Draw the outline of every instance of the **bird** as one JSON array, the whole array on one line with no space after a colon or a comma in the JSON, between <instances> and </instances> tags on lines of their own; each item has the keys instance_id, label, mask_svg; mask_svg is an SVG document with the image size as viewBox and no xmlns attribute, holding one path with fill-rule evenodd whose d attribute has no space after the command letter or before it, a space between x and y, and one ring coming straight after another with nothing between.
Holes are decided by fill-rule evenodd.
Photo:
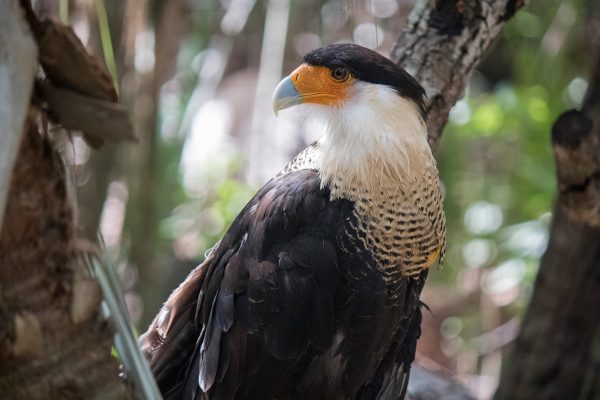
<instances>
[{"instance_id":1,"label":"bird","mask_svg":"<svg viewBox=\"0 0 600 400\"><path fill-rule=\"evenodd\" d=\"M353 44L335 44L308 51L300 65L276 87L272 101L275 112L294 106L303 107L304 118L311 118L323 125L323 133L255 194L203 261L169 297L139 342L165 399L401 399L405 396L411 364L414 360L422 316L420 297L430 266L443 261L446 244L442 193L437 166L427 141L426 104L425 90L409 73L378 52Z\"/></svg>"}]
</instances>

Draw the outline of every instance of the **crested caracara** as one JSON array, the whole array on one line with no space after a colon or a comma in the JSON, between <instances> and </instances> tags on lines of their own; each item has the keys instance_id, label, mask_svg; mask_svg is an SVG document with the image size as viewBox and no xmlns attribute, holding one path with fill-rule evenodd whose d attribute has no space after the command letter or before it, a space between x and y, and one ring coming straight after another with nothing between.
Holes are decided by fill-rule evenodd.
<instances>
[{"instance_id":1,"label":"crested caracara","mask_svg":"<svg viewBox=\"0 0 600 400\"><path fill-rule=\"evenodd\" d=\"M427 139L424 89L406 71L378 53L356 45L338 44L310 51L301 65L278 85L273 98L275 111L302 104L308 117L324 123L324 134L292 160L290 164L258 191L233 222L224 237L169 298L139 343L166 399L387 399L403 399L420 329L421 315L419 298L429 267L442 257L445 249L445 221L437 169Z\"/></svg>"}]
</instances>

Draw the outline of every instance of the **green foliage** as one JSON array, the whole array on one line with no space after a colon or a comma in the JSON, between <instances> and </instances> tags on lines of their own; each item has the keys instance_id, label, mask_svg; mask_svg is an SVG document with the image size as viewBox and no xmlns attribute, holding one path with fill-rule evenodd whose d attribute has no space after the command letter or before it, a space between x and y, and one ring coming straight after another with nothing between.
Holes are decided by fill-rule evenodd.
<instances>
[{"instance_id":1,"label":"green foliage","mask_svg":"<svg viewBox=\"0 0 600 400\"><path fill-rule=\"evenodd\" d=\"M557 193L555 171L550 139L552 124L561 113L580 104L587 84L579 75L589 69L588 62L579 55L575 58L572 51L581 40L582 28L574 22L583 20L581 2L563 2L554 0L532 5L519 12L507 26L501 39L481 70L477 72L464 99L453 110L442 140L439 155L441 176L446 188L445 208L448 220L448 254L444 268L428 275L432 283L453 293L473 291L465 282L476 277L476 291L481 291L487 302L492 301L500 323L521 315L527 305L541 256L545 248L553 204ZM442 325L442 334L447 345L455 346L446 355L482 354L481 334L494 328L486 325L490 318L481 307L462 308Z\"/></svg>"},{"instance_id":2,"label":"green foliage","mask_svg":"<svg viewBox=\"0 0 600 400\"><path fill-rule=\"evenodd\" d=\"M200 260L207 249L211 248L224 234L242 208L257 190L235 178L222 179L207 170L201 193L186 194L186 199L172 211L170 216L164 219L160 224L161 239L177 243L178 239L185 238L181 248L175 245L176 254L179 258ZM230 167L233 171L238 170L240 166L238 160L231 160Z\"/></svg>"},{"instance_id":3,"label":"green foliage","mask_svg":"<svg viewBox=\"0 0 600 400\"><path fill-rule=\"evenodd\" d=\"M101 40L104 57L104 59L114 83L117 93L119 92L116 63L109 26L106 8L103 0L96 0L96 9Z\"/></svg>"}]
</instances>

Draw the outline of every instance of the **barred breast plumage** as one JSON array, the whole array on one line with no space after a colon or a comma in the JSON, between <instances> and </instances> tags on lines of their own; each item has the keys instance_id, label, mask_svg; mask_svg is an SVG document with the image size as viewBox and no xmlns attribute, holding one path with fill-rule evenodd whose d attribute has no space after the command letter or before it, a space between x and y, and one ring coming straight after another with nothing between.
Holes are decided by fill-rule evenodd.
<instances>
[{"instance_id":1,"label":"barred breast plumage","mask_svg":"<svg viewBox=\"0 0 600 400\"><path fill-rule=\"evenodd\" d=\"M390 286L390 298L397 296L392 287L403 276L418 276L420 272L434 264L438 259L442 264L445 253L446 242L445 235L445 220L442 193L435 161L431 155L421 167L422 169L404 177L402 182L391 180L380 182L379 192L343 182L345 176L339 176L329 184L332 199L341 198L353 201L355 205L354 212L357 222L347 221L347 243L355 243L354 247L346 250L355 251L365 248L370 249L379 269ZM321 163L320 147L318 142L314 142L298 155L283 169L282 174L303 169L320 169Z\"/></svg>"}]
</instances>

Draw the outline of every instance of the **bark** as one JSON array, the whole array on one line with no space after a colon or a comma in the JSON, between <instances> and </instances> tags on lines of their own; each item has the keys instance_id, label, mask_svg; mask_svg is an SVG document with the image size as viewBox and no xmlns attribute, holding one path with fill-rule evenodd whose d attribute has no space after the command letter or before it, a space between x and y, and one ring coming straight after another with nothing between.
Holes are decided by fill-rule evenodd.
<instances>
[{"instance_id":1,"label":"bark","mask_svg":"<svg viewBox=\"0 0 600 400\"><path fill-rule=\"evenodd\" d=\"M500 32L506 21L510 19L518 9L524 5L524 0L443 0L431 1L417 0L417 5L409 17L410 22L400 36L392 54L392 60L402 66L416 78L426 90L429 99L428 112L429 141L433 151L437 149L450 110L463 95L473 71Z\"/></svg>"},{"instance_id":2,"label":"bark","mask_svg":"<svg viewBox=\"0 0 600 400\"><path fill-rule=\"evenodd\" d=\"M558 118L552 129L552 142L556 165L559 193L554 211L548 247L542 258L531 301L523 321L521 331L507 358L495 398L499 400L540 399L600 399L600 321L596 307L600 302L600 204L600 56L581 111L567 111Z\"/></svg>"},{"instance_id":3,"label":"bark","mask_svg":"<svg viewBox=\"0 0 600 400\"><path fill-rule=\"evenodd\" d=\"M67 96L77 96L82 119L68 119L76 125L90 119L104 125L107 120L97 120L100 114L91 104L106 106L106 92L94 92L103 85L102 73L70 31L56 24L37 21L28 3L23 0L21 9L16 0L0 1L0 99L3 109L8 109L12 130L9 135L0 134L0 149L14 155L0 164L0 192L6 199L6 209L0 209L4 217L0 230L0 397L4 399L131 399L134 395L132 387L128 382L119 378L119 362L112 356L113 330L101 311L102 291L90 273L84 254L89 253L89 245L83 246L75 233L74 214L70 184L62 158L53 145L48 133L48 118L58 106L44 97L44 85L52 85ZM39 50L39 61L45 70L45 81L38 83L33 95L32 88L38 64L35 53L36 46ZM29 56L32 67L18 66L15 60L23 60ZM10 178L10 187L4 191L5 176ZM4 91L7 76L14 78L8 83L9 91ZM65 73L72 67L77 73Z\"/></svg>"},{"instance_id":4,"label":"bark","mask_svg":"<svg viewBox=\"0 0 600 400\"><path fill-rule=\"evenodd\" d=\"M25 22L18 16L20 11L16 1L0 3L0 100L11 106L0 107L0 169L0 226L1 228L13 166L28 110L36 66L37 48ZM14 90L18 87L22 90Z\"/></svg>"},{"instance_id":5,"label":"bark","mask_svg":"<svg viewBox=\"0 0 600 400\"><path fill-rule=\"evenodd\" d=\"M131 386L118 378L119 364L111 354L114 334L108 323L101 315L99 306L102 298L99 286L88 274L77 249L74 232L73 211L69 203L64 164L48 140L38 130L39 115L32 109L27 122L27 126L14 169L5 218L0 237L0 372L0 391L2 398L30 400L51 398L86 399L125 399L133 397Z\"/></svg>"}]
</instances>

